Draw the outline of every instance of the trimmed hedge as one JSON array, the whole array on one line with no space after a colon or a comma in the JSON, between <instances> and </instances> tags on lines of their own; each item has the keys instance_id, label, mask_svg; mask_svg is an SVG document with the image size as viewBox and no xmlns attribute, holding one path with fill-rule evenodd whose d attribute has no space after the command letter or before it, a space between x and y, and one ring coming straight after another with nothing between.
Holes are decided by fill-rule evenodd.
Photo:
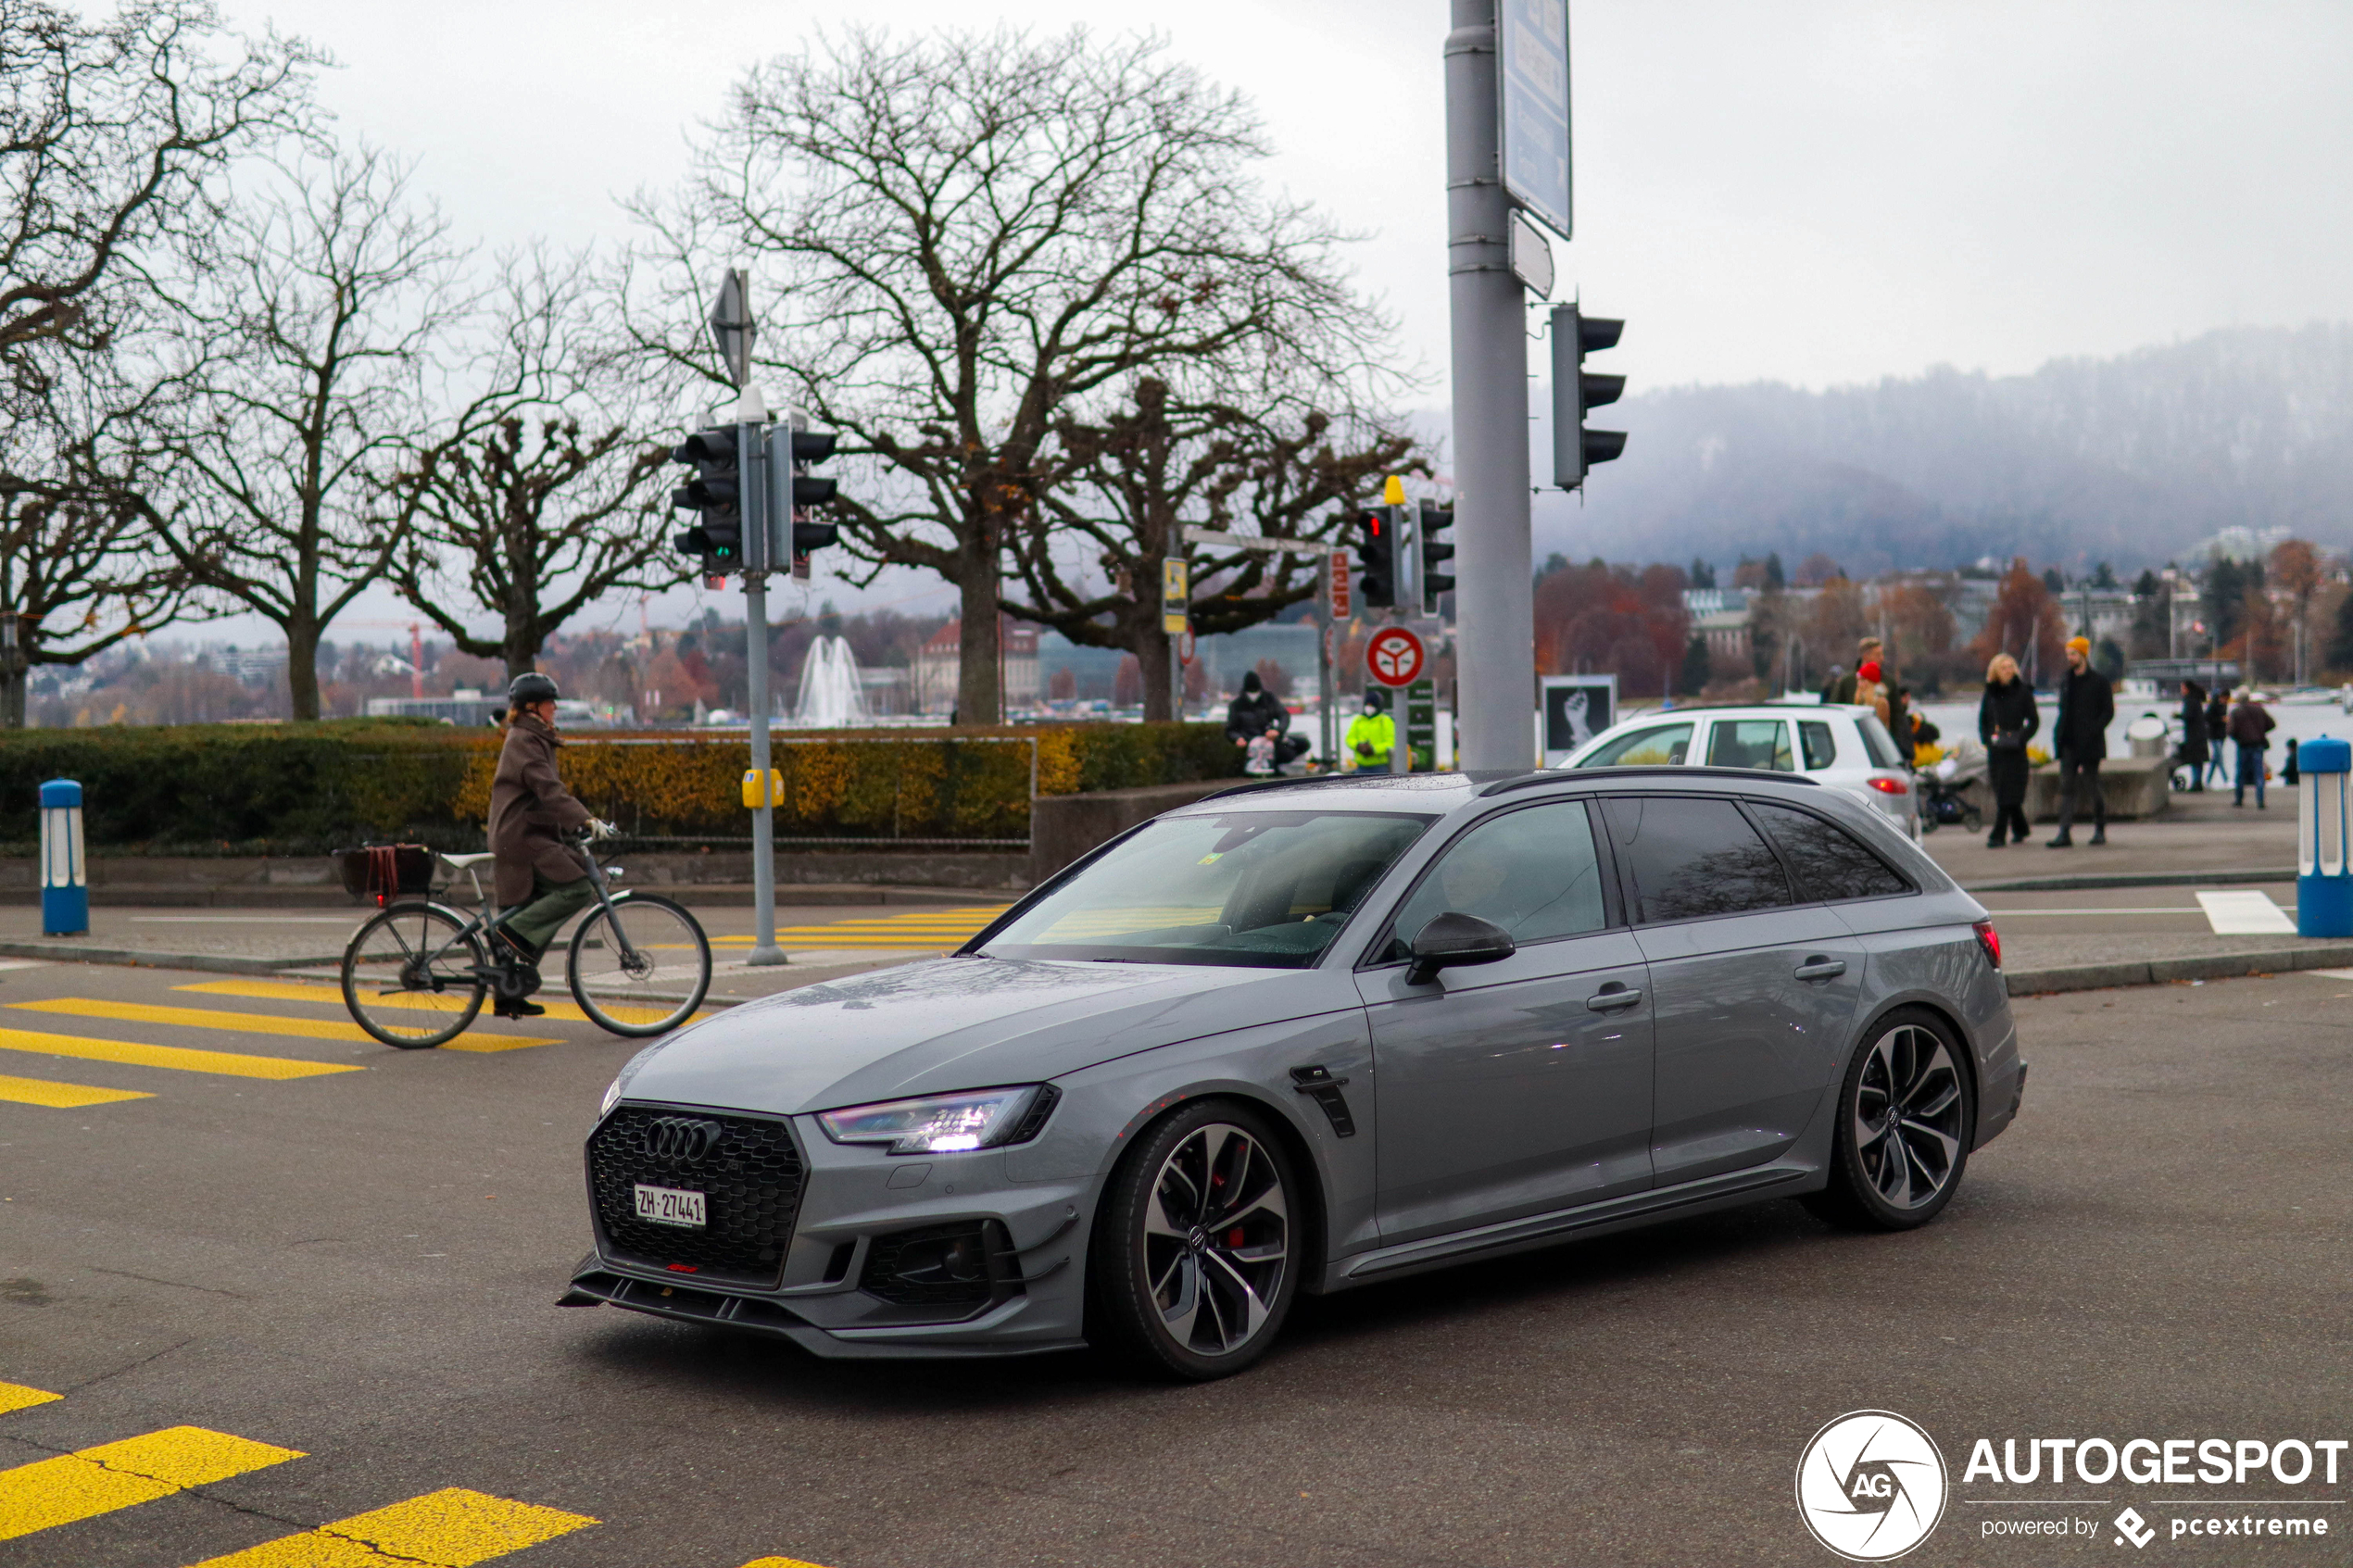
<instances>
[{"instance_id":1,"label":"trimmed hedge","mask_svg":"<svg viewBox=\"0 0 2353 1568\"><path fill-rule=\"evenodd\" d=\"M83 784L87 838L94 849L138 847L156 852L308 854L367 838L403 837L453 850L481 847L498 744L496 734L418 722L342 720L316 724L25 731L0 735L0 841L24 845L38 840L38 784L63 776ZM1157 723L944 731L777 733L771 754L786 783L775 827L778 838L1025 838L1028 832L1032 746L1036 742L1036 793L1063 794L1239 775L1243 756L1213 723ZM570 787L592 809L639 836L731 839L750 833L740 792L749 749L745 739L692 739L659 733L568 738L559 762Z\"/></svg>"}]
</instances>

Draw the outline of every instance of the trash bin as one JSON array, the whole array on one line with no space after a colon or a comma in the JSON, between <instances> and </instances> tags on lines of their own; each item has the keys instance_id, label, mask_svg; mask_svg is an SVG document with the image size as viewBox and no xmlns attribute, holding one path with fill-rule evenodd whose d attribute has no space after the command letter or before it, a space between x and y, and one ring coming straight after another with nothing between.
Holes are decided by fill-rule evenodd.
<instances>
[{"instance_id":1,"label":"trash bin","mask_svg":"<svg viewBox=\"0 0 2353 1568\"><path fill-rule=\"evenodd\" d=\"M2353 937L2353 869L2348 869L2348 780L2353 780L2353 746L2343 740L2322 737L2302 741L2297 753L2303 777L2300 801L2297 898L2297 932L2303 936Z\"/></svg>"},{"instance_id":2,"label":"trash bin","mask_svg":"<svg viewBox=\"0 0 2353 1568\"><path fill-rule=\"evenodd\" d=\"M2166 725L2162 720L2154 715L2145 714L2129 722L2125 731L2131 756L2134 758L2161 758L2168 755Z\"/></svg>"},{"instance_id":3,"label":"trash bin","mask_svg":"<svg viewBox=\"0 0 2353 1568\"><path fill-rule=\"evenodd\" d=\"M48 935L79 935L88 931L88 900L82 786L76 782L63 779L45 782L40 787L42 893L44 933Z\"/></svg>"}]
</instances>

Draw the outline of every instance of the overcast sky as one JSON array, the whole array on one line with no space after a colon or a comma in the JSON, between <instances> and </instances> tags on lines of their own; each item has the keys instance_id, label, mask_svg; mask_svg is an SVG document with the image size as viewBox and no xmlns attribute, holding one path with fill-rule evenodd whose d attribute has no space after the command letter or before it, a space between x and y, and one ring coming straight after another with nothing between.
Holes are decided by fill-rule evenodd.
<instances>
[{"instance_id":1,"label":"overcast sky","mask_svg":"<svg viewBox=\"0 0 2353 1568\"><path fill-rule=\"evenodd\" d=\"M1875 0L1575 0L1572 28L1577 240L1555 247L1560 295L1629 322L1608 368L1629 375L1629 390L1774 378L1814 387L1916 373L1938 363L2012 374L2064 355L2104 355L2233 324L2293 324L2353 317L2353 5L2258 0L1897 4ZM323 89L346 131L421 158L420 179L468 233L497 245L545 234L573 244L622 233L612 195L679 177L687 137L748 61L796 48L811 30L853 19L911 30L1006 22L1048 30L1083 21L1162 30L1176 54L1256 98L1280 152L1266 177L1367 235L1356 257L1363 279L1402 319L1401 359L1428 374L1430 405L1443 405L1446 355L1441 57L1445 0L1202 0L1104 8L1056 0L889 0L793 6L735 0L227 0L233 18L308 35L339 58Z\"/></svg>"}]
</instances>

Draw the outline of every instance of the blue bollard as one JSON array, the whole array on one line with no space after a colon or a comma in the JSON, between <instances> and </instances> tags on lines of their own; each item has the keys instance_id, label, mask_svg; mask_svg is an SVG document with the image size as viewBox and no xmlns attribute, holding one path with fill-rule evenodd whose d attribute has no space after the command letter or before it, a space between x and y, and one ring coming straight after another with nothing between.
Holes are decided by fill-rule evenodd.
<instances>
[{"instance_id":1,"label":"blue bollard","mask_svg":"<svg viewBox=\"0 0 2353 1568\"><path fill-rule=\"evenodd\" d=\"M78 782L61 779L45 782L40 786L42 891L44 933L48 935L77 935L88 933L88 896L82 789Z\"/></svg>"},{"instance_id":2,"label":"blue bollard","mask_svg":"<svg viewBox=\"0 0 2353 1568\"><path fill-rule=\"evenodd\" d=\"M2322 737L2301 742L2296 754L2301 779L2297 896L2297 932L2307 937L2353 937L2353 868L2347 867L2348 780L2353 780L2353 746L2343 740Z\"/></svg>"}]
</instances>

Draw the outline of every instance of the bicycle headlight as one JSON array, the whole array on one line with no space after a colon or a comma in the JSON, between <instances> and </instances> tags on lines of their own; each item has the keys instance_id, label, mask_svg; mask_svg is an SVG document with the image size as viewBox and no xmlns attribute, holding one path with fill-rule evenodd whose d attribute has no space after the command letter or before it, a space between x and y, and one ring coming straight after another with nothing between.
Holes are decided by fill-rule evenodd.
<instances>
[{"instance_id":1,"label":"bicycle headlight","mask_svg":"<svg viewBox=\"0 0 2353 1568\"><path fill-rule=\"evenodd\" d=\"M822 1112L816 1118L828 1137L840 1144L885 1144L893 1155L968 1151L1025 1140L1040 1129L1057 1094L1051 1085L1018 1085L888 1101Z\"/></svg>"}]
</instances>

